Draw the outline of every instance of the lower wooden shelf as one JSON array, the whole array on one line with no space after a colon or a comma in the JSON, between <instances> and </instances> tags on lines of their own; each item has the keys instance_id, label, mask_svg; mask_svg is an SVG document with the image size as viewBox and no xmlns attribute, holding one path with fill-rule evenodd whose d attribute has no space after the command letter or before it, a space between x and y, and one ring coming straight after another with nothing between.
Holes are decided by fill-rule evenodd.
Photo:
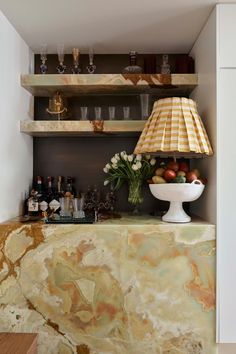
<instances>
[{"instance_id":1,"label":"lower wooden shelf","mask_svg":"<svg viewBox=\"0 0 236 354\"><path fill-rule=\"evenodd\" d=\"M142 120L123 121L121 120L111 121L107 120L103 121L40 121L26 120L20 122L20 131L31 136L38 137L53 137L86 136L100 136L113 135L138 136L142 131L144 127L146 121Z\"/></svg>"}]
</instances>

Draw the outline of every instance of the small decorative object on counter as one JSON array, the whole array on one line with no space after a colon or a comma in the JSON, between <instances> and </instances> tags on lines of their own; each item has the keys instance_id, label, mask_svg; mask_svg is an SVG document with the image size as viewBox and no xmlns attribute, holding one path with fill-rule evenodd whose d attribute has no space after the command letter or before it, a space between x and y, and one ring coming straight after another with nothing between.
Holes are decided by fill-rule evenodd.
<instances>
[{"instance_id":1,"label":"small decorative object on counter","mask_svg":"<svg viewBox=\"0 0 236 354\"><path fill-rule=\"evenodd\" d=\"M135 51L130 51L129 55L130 65L124 68L123 73L129 74L142 73L142 69L141 67L137 65L137 52Z\"/></svg>"},{"instance_id":2,"label":"small decorative object on counter","mask_svg":"<svg viewBox=\"0 0 236 354\"><path fill-rule=\"evenodd\" d=\"M96 69L96 65L94 65L94 52L92 47L90 47L89 50L89 65L87 66L87 70L89 74L94 74L94 73Z\"/></svg>"},{"instance_id":3,"label":"small decorative object on counter","mask_svg":"<svg viewBox=\"0 0 236 354\"><path fill-rule=\"evenodd\" d=\"M73 48L72 52L73 58L73 68L71 69L73 74L79 74L81 71L81 69L79 65L79 61L80 53L78 48Z\"/></svg>"},{"instance_id":4,"label":"small decorative object on counter","mask_svg":"<svg viewBox=\"0 0 236 354\"><path fill-rule=\"evenodd\" d=\"M155 171L155 173L151 180L148 181L151 193L158 199L166 201L170 201L170 206L168 211L162 218L163 221L181 223L190 222L191 218L184 212L182 205L183 202L189 202L198 199L201 195L207 182L206 178L202 177L198 169L189 170L189 165L184 161L177 162L175 159L167 163L169 164L161 163L160 165Z\"/></svg>"},{"instance_id":5,"label":"small decorative object on counter","mask_svg":"<svg viewBox=\"0 0 236 354\"><path fill-rule=\"evenodd\" d=\"M144 156L140 155L128 155L125 150L121 152L116 154L111 158L111 162L106 165L103 170L107 174L107 178L104 182L104 185L112 184L114 190L118 189L122 186L124 182L127 182L129 186L128 202L135 207L134 213L137 213L137 206L143 202L142 191L142 186L144 182L151 178L155 170L156 160L149 155Z\"/></svg>"},{"instance_id":6,"label":"small decorative object on counter","mask_svg":"<svg viewBox=\"0 0 236 354\"><path fill-rule=\"evenodd\" d=\"M59 65L57 66L57 70L59 74L64 74L66 69L66 65L64 65L64 44L59 44L57 47L58 57Z\"/></svg>"},{"instance_id":7,"label":"small decorative object on counter","mask_svg":"<svg viewBox=\"0 0 236 354\"><path fill-rule=\"evenodd\" d=\"M49 114L58 116L58 120L64 119L66 118L66 114L68 111L67 106L66 108L66 103L64 98L60 92L56 92L51 99L50 97L49 100L49 106L46 110Z\"/></svg>"},{"instance_id":8,"label":"small decorative object on counter","mask_svg":"<svg viewBox=\"0 0 236 354\"><path fill-rule=\"evenodd\" d=\"M171 73L170 66L168 62L169 59L167 54L164 54L162 58L163 61L161 67L161 74L169 74Z\"/></svg>"},{"instance_id":9,"label":"small decorative object on counter","mask_svg":"<svg viewBox=\"0 0 236 354\"><path fill-rule=\"evenodd\" d=\"M45 44L43 45L42 45L40 53L40 57L42 64L40 66L40 70L41 74L46 74L47 72L47 67L46 63L47 59L47 45Z\"/></svg>"}]
</instances>

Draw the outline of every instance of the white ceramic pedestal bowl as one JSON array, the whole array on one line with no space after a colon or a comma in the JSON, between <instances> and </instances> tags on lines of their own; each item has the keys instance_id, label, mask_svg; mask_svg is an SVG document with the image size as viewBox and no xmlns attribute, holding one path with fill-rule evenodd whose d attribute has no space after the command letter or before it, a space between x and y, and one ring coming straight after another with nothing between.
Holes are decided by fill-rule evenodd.
<instances>
[{"instance_id":1,"label":"white ceramic pedestal bowl","mask_svg":"<svg viewBox=\"0 0 236 354\"><path fill-rule=\"evenodd\" d=\"M199 180L196 180L191 183L177 183L155 184L150 184L149 186L151 192L157 199L170 202L170 206L168 212L161 219L166 222L181 223L186 223L191 221L191 218L186 213L183 208L182 202L191 202L198 199L201 195L205 187Z\"/></svg>"}]
</instances>

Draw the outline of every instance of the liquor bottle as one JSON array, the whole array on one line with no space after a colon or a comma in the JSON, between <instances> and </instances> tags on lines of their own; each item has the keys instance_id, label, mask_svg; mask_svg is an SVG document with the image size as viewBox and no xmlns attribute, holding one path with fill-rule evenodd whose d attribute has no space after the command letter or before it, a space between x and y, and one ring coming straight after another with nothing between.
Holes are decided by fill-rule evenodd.
<instances>
[{"instance_id":1,"label":"liquor bottle","mask_svg":"<svg viewBox=\"0 0 236 354\"><path fill-rule=\"evenodd\" d=\"M53 178L50 176L48 176L47 179L47 189L46 194L47 202L49 206L49 212L50 212L54 213L58 211L60 207L60 203L57 199L54 187L53 186Z\"/></svg>"},{"instance_id":2,"label":"liquor bottle","mask_svg":"<svg viewBox=\"0 0 236 354\"><path fill-rule=\"evenodd\" d=\"M35 216L40 216L39 206L38 195L37 191L34 189L33 188L28 199L28 216L32 216L37 217Z\"/></svg>"},{"instance_id":3,"label":"liquor bottle","mask_svg":"<svg viewBox=\"0 0 236 354\"><path fill-rule=\"evenodd\" d=\"M63 198L65 193L65 188L63 182L63 178L62 176L58 176L57 183L57 185L56 198L59 202L60 198Z\"/></svg>"},{"instance_id":4,"label":"liquor bottle","mask_svg":"<svg viewBox=\"0 0 236 354\"><path fill-rule=\"evenodd\" d=\"M65 194L66 197L71 197L71 198L76 196L76 192L74 187L73 184L73 178L71 177L67 177L66 183Z\"/></svg>"},{"instance_id":5,"label":"liquor bottle","mask_svg":"<svg viewBox=\"0 0 236 354\"><path fill-rule=\"evenodd\" d=\"M30 196L28 199L28 215L31 216L40 216L40 203L42 200L43 189L42 188L42 178L41 176L37 176L36 178L36 182L35 189L32 189Z\"/></svg>"}]
</instances>

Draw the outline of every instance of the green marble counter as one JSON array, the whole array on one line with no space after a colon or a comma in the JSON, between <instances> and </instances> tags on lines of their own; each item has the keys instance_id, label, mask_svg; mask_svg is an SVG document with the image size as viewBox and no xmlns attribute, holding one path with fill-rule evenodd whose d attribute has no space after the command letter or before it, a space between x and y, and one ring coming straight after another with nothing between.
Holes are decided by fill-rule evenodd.
<instances>
[{"instance_id":1,"label":"green marble counter","mask_svg":"<svg viewBox=\"0 0 236 354\"><path fill-rule=\"evenodd\" d=\"M215 335L215 226L198 219L190 224L166 224L156 218L145 216L124 216L120 219L110 220L92 225L46 225L41 223L21 224L15 220L0 224L0 331L15 332L39 332L38 354L62 354L79 353L102 354L216 354Z\"/></svg>"}]
</instances>

